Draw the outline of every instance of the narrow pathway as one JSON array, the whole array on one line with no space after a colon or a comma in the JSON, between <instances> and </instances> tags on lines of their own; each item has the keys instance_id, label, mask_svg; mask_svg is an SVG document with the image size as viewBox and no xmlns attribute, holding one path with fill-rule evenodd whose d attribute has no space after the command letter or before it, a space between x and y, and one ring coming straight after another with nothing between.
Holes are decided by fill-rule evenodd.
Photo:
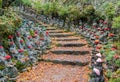
<instances>
[{"instance_id":1,"label":"narrow pathway","mask_svg":"<svg viewBox=\"0 0 120 82\"><path fill-rule=\"evenodd\" d=\"M52 42L51 45L51 49L47 51L48 52L40 57L41 59L38 65L32 68L33 69L27 69L29 70L25 72L20 74L18 77L17 82L88 82L89 78L88 74L90 73L89 66L88 66L90 62L91 58L90 59L90 54L91 48L88 47L86 40L85 40L79 36L75 35L75 33L73 32L66 32L63 30L58 29L51 27L47 27L47 30L50 34Z\"/></svg>"}]
</instances>

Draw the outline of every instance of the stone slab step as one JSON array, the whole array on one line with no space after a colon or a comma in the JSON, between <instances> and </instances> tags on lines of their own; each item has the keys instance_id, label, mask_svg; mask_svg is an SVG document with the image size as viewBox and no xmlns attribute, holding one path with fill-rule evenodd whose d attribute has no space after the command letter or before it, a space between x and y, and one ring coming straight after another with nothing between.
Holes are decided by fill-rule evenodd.
<instances>
[{"instance_id":1,"label":"stone slab step","mask_svg":"<svg viewBox=\"0 0 120 82\"><path fill-rule=\"evenodd\" d=\"M46 30L56 30L56 28L46 28Z\"/></svg>"},{"instance_id":2,"label":"stone slab step","mask_svg":"<svg viewBox=\"0 0 120 82\"><path fill-rule=\"evenodd\" d=\"M85 55L91 53L88 51L92 50L90 48L82 47L78 48L80 47L57 47L50 50L50 51L55 54L59 54L57 55L61 54L65 54L76 55Z\"/></svg>"},{"instance_id":3,"label":"stone slab step","mask_svg":"<svg viewBox=\"0 0 120 82\"><path fill-rule=\"evenodd\" d=\"M46 55L42 55L41 60L44 61L56 63L59 63L67 65L75 65L84 66L89 64L90 60L91 59L89 54L84 56L82 55L68 55L64 54L60 55L52 54L48 54Z\"/></svg>"},{"instance_id":4,"label":"stone slab step","mask_svg":"<svg viewBox=\"0 0 120 82\"><path fill-rule=\"evenodd\" d=\"M57 41L72 41L79 40L79 37L70 37L64 38L65 37L61 38L56 38Z\"/></svg>"},{"instance_id":5,"label":"stone slab step","mask_svg":"<svg viewBox=\"0 0 120 82\"><path fill-rule=\"evenodd\" d=\"M50 37L66 37L73 36L73 33L50 33Z\"/></svg>"},{"instance_id":6,"label":"stone slab step","mask_svg":"<svg viewBox=\"0 0 120 82\"><path fill-rule=\"evenodd\" d=\"M61 45L59 46L68 47L81 47L87 45L85 44L80 41L59 41L57 44Z\"/></svg>"},{"instance_id":7,"label":"stone slab step","mask_svg":"<svg viewBox=\"0 0 120 82\"><path fill-rule=\"evenodd\" d=\"M63 33L65 31L61 30L48 30L49 33Z\"/></svg>"}]
</instances>

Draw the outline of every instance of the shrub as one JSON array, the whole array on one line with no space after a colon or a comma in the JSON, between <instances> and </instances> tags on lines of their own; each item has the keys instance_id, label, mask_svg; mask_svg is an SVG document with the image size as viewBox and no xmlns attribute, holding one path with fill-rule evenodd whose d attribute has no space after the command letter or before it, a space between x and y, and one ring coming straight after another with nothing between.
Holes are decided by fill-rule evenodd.
<instances>
[{"instance_id":1,"label":"shrub","mask_svg":"<svg viewBox=\"0 0 120 82\"><path fill-rule=\"evenodd\" d=\"M2 43L3 41L3 45L6 49L8 45L7 40L7 36L13 34L14 34L14 32L21 24L22 23L20 18L16 13L9 9L10 10L5 10L5 14L2 16L0 16L0 33L1 37L0 35L1 41Z\"/></svg>"},{"instance_id":2,"label":"shrub","mask_svg":"<svg viewBox=\"0 0 120 82\"><path fill-rule=\"evenodd\" d=\"M111 3L110 3L106 6L105 11L106 16L108 19L112 19L114 17L115 13L115 8L113 4Z\"/></svg>"},{"instance_id":3,"label":"shrub","mask_svg":"<svg viewBox=\"0 0 120 82\"><path fill-rule=\"evenodd\" d=\"M58 14L60 17L60 19L61 17L64 21L68 15L68 7L67 7L60 5L58 10Z\"/></svg>"},{"instance_id":4,"label":"shrub","mask_svg":"<svg viewBox=\"0 0 120 82\"><path fill-rule=\"evenodd\" d=\"M2 0L0 0L0 8L2 8Z\"/></svg>"},{"instance_id":5,"label":"shrub","mask_svg":"<svg viewBox=\"0 0 120 82\"><path fill-rule=\"evenodd\" d=\"M32 1L30 0L22 0L23 5L30 6L31 8L32 4Z\"/></svg>"},{"instance_id":6,"label":"shrub","mask_svg":"<svg viewBox=\"0 0 120 82\"><path fill-rule=\"evenodd\" d=\"M75 5L71 5L73 6L69 6L69 10L68 10L70 18L70 20L74 20L80 17L80 9Z\"/></svg>"},{"instance_id":7,"label":"shrub","mask_svg":"<svg viewBox=\"0 0 120 82\"><path fill-rule=\"evenodd\" d=\"M112 27L115 28L120 28L120 16L116 17L115 18L114 16L113 21Z\"/></svg>"},{"instance_id":8,"label":"shrub","mask_svg":"<svg viewBox=\"0 0 120 82\"><path fill-rule=\"evenodd\" d=\"M42 4L38 2L34 2L33 9L37 10L37 13L40 13L43 9L43 5Z\"/></svg>"},{"instance_id":9,"label":"shrub","mask_svg":"<svg viewBox=\"0 0 120 82\"><path fill-rule=\"evenodd\" d=\"M112 77L110 78L109 82L120 82L120 76L119 78L120 74L120 69L117 70L117 71L113 73Z\"/></svg>"}]
</instances>

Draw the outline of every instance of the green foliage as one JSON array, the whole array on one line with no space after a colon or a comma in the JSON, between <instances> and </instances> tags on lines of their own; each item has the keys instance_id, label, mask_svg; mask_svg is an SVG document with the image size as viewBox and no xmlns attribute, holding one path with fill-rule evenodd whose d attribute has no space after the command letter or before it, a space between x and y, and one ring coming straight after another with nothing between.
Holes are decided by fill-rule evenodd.
<instances>
[{"instance_id":1,"label":"green foliage","mask_svg":"<svg viewBox=\"0 0 120 82\"><path fill-rule=\"evenodd\" d=\"M5 65L3 64L1 64L0 67L0 71L4 69L5 69Z\"/></svg>"},{"instance_id":2,"label":"green foliage","mask_svg":"<svg viewBox=\"0 0 120 82\"><path fill-rule=\"evenodd\" d=\"M49 2L47 3L42 6L42 10L43 10L45 15L52 15L57 13L58 9L58 4L53 2L54 3Z\"/></svg>"},{"instance_id":3,"label":"green foliage","mask_svg":"<svg viewBox=\"0 0 120 82\"><path fill-rule=\"evenodd\" d=\"M6 48L8 46L7 39L8 35L10 35L14 33L14 32L21 24L22 23L20 18L16 13L9 9L10 10L5 10L4 12L6 13L2 16L0 16L0 36L1 34L0 38L2 38L1 41L1 43L2 41L4 45L2 45Z\"/></svg>"},{"instance_id":4,"label":"green foliage","mask_svg":"<svg viewBox=\"0 0 120 82\"><path fill-rule=\"evenodd\" d=\"M2 0L0 0L0 8L2 8Z\"/></svg>"},{"instance_id":5,"label":"green foliage","mask_svg":"<svg viewBox=\"0 0 120 82\"><path fill-rule=\"evenodd\" d=\"M42 11L43 9L43 5L42 4L38 2L34 2L33 9L36 9L38 13Z\"/></svg>"},{"instance_id":6,"label":"green foliage","mask_svg":"<svg viewBox=\"0 0 120 82\"><path fill-rule=\"evenodd\" d=\"M27 6L31 6L30 7L32 6L32 1L30 0L22 0L22 3Z\"/></svg>"},{"instance_id":7,"label":"green foliage","mask_svg":"<svg viewBox=\"0 0 120 82\"><path fill-rule=\"evenodd\" d=\"M68 7L63 6L59 6L58 13L61 18L65 19L67 16L69 12L68 11Z\"/></svg>"},{"instance_id":8,"label":"green foliage","mask_svg":"<svg viewBox=\"0 0 120 82\"><path fill-rule=\"evenodd\" d=\"M80 10L76 5L72 5L69 7L69 11L68 9L70 16L70 20L74 20L78 18L79 18L80 14Z\"/></svg>"},{"instance_id":9,"label":"green foliage","mask_svg":"<svg viewBox=\"0 0 120 82\"><path fill-rule=\"evenodd\" d=\"M115 65L115 66L120 67L120 59L118 59L114 61Z\"/></svg>"},{"instance_id":10,"label":"green foliage","mask_svg":"<svg viewBox=\"0 0 120 82\"><path fill-rule=\"evenodd\" d=\"M18 6L23 3L22 0L16 0L10 5L13 6Z\"/></svg>"},{"instance_id":11,"label":"green foliage","mask_svg":"<svg viewBox=\"0 0 120 82\"><path fill-rule=\"evenodd\" d=\"M109 78L111 78L113 73L112 72L111 70L107 70L106 76Z\"/></svg>"},{"instance_id":12,"label":"green foliage","mask_svg":"<svg viewBox=\"0 0 120 82\"><path fill-rule=\"evenodd\" d=\"M112 27L115 28L120 28L120 16L116 17L114 17L113 22L113 23Z\"/></svg>"},{"instance_id":13,"label":"green foliage","mask_svg":"<svg viewBox=\"0 0 120 82\"><path fill-rule=\"evenodd\" d=\"M88 6L84 6L83 13L87 16L93 15L95 11L94 7L91 5L86 5Z\"/></svg>"},{"instance_id":14,"label":"green foliage","mask_svg":"<svg viewBox=\"0 0 120 82\"><path fill-rule=\"evenodd\" d=\"M109 82L120 82L120 69L117 70L117 71L113 73L112 77L110 78Z\"/></svg>"},{"instance_id":15,"label":"green foliage","mask_svg":"<svg viewBox=\"0 0 120 82\"><path fill-rule=\"evenodd\" d=\"M115 13L115 8L113 4L111 3L110 3L106 6L105 11L106 16L108 19L112 19L114 17Z\"/></svg>"},{"instance_id":16,"label":"green foliage","mask_svg":"<svg viewBox=\"0 0 120 82\"><path fill-rule=\"evenodd\" d=\"M18 70L20 71L24 69L25 69L25 64L19 61L17 61L16 65L15 65Z\"/></svg>"},{"instance_id":17,"label":"green foliage","mask_svg":"<svg viewBox=\"0 0 120 82\"><path fill-rule=\"evenodd\" d=\"M47 15L51 13L50 11L49 13L50 4L52 3L47 3L43 5L43 10L45 15Z\"/></svg>"}]
</instances>

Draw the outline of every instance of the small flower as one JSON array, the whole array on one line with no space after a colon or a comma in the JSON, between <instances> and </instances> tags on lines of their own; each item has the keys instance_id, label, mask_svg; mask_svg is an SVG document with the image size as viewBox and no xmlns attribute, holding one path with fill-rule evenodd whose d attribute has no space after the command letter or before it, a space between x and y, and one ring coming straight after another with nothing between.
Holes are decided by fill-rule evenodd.
<instances>
[{"instance_id":1,"label":"small flower","mask_svg":"<svg viewBox=\"0 0 120 82\"><path fill-rule=\"evenodd\" d=\"M116 54L116 55L113 56L114 59L119 59L120 57L120 56Z\"/></svg>"},{"instance_id":2,"label":"small flower","mask_svg":"<svg viewBox=\"0 0 120 82\"><path fill-rule=\"evenodd\" d=\"M95 39L99 39L99 36L98 35L94 36L97 38Z\"/></svg>"},{"instance_id":3,"label":"small flower","mask_svg":"<svg viewBox=\"0 0 120 82\"><path fill-rule=\"evenodd\" d=\"M37 37L38 35L39 34L34 34L34 37Z\"/></svg>"},{"instance_id":4,"label":"small flower","mask_svg":"<svg viewBox=\"0 0 120 82\"><path fill-rule=\"evenodd\" d=\"M103 23L103 20L99 20L100 23Z\"/></svg>"},{"instance_id":5,"label":"small flower","mask_svg":"<svg viewBox=\"0 0 120 82\"><path fill-rule=\"evenodd\" d=\"M20 52L20 53L25 51L23 49L19 49L18 52Z\"/></svg>"},{"instance_id":6,"label":"small flower","mask_svg":"<svg viewBox=\"0 0 120 82\"><path fill-rule=\"evenodd\" d=\"M27 46L28 48L32 48L32 46Z\"/></svg>"},{"instance_id":7,"label":"small flower","mask_svg":"<svg viewBox=\"0 0 120 82\"><path fill-rule=\"evenodd\" d=\"M112 51L118 50L115 48L111 48Z\"/></svg>"},{"instance_id":8,"label":"small flower","mask_svg":"<svg viewBox=\"0 0 120 82\"><path fill-rule=\"evenodd\" d=\"M20 39L20 43L23 43L25 41L21 40Z\"/></svg>"},{"instance_id":9,"label":"small flower","mask_svg":"<svg viewBox=\"0 0 120 82\"><path fill-rule=\"evenodd\" d=\"M101 46L96 46L96 49L101 49L103 47Z\"/></svg>"},{"instance_id":10,"label":"small flower","mask_svg":"<svg viewBox=\"0 0 120 82\"><path fill-rule=\"evenodd\" d=\"M32 37L33 36L28 36L28 39L31 39Z\"/></svg>"},{"instance_id":11,"label":"small flower","mask_svg":"<svg viewBox=\"0 0 120 82\"><path fill-rule=\"evenodd\" d=\"M49 32L46 32L46 36L50 35L49 34Z\"/></svg>"},{"instance_id":12,"label":"small flower","mask_svg":"<svg viewBox=\"0 0 120 82\"><path fill-rule=\"evenodd\" d=\"M10 35L9 34L8 39L12 39L13 37L14 36Z\"/></svg>"},{"instance_id":13,"label":"small flower","mask_svg":"<svg viewBox=\"0 0 120 82\"><path fill-rule=\"evenodd\" d=\"M95 40L95 44L98 44L100 41L99 40Z\"/></svg>"},{"instance_id":14,"label":"small flower","mask_svg":"<svg viewBox=\"0 0 120 82\"><path fill-rule=\"evenodd\" d=\"M35 30L35 34L38 34L38 30Z\"/></svg>"},{"instance_id":15,"label":"small flower","mask_svg":"<svg viewBox=\"0 0 120 82\"><path fill-rule=\"evenodd\" d=\"M93 68L93 71L98 75L100 75L100 70L96 68Z\"/></svg>"},{"instance_id":16,"label":"small flower","mask_svg":"<svg viewBox=\"0 0 120 82\"><path fill-rule=\"evenodd\" d=\"M97 53L96 56L98 57L102 57L101 53Z\"/></svg>"},{"instance_id":17,"label":"small flower","mask_svg":"<svg viewBox=\"0 0 120 82\"><path fill-rule=\"evenodd\" d=\"M102 22L105 24L107 24L107 21Z\"/></svg>"},{"instance_id":18,"label":"small flower","mask_svg":"<svg viewBox=\"0 0 120 82\"><path fill-rule=\"evenodd\" d=\"M40 38L40 40L44 40L44 38Z\"/></svg>"},{"instance_id":19,"label":"small flower","mask_svg":"<svg viewBox=\"0 0 120 82\"><path fill-rule=\"evenodd\" d=\"M0 49L4 47L2 46L0 46Z\"/></svg>"},{"instance_id":20,"label":"small flower","mask_svg":"<svg viewBox=\"0 0 120 82\"><path fill-rule=\"evenodd\" d=\"M103 62L101 58L99 58L95 61L101 63Z\"/></svg>"},{"instance_id":21,"label":"small flower","mask_svg":"<svg viewBox=\"0 0 120 82\"><path fill-rule=\"evenodd\" d=\"M106 31L108 31L111 30L107 27L103 29Z\"/></svg>"},{"instance_id":22,"label":"small flower","mask_svg":"<svg viewBox=\"0 0 120 82\"><path fill-rule=\"evenodd\" d=\"M10 55L6 55L5 58L6 59L10 59L12 57Z\"/></svg>"},{"instance_id":23,"label":"small flower","mask_svg":"<svg viewBox=\"0 0 120 82\"><path fill-rule=\"evenodd\" d=\"M98 28L96 29L100 31L101 29L102 28Z\"/></svg>"},{"instance_id":24,"label":"small flower","mask_svg":"<svg viewBox=\"0 0 120 82\"><path fill-rule=\"evenodd\" d=\"M114 35L116 34L111 33L107 36L112 37L116 36Z\"/></svg>"},{"instance_id":25,"label":"small flower","mask_svg":"<svg viewBox=\"0 0 120 82\"><path fill-rule=\"evenodd\" d=\"M13 42L8 43L12 45L15 43Z\"/></svg>"}]
</instances>

